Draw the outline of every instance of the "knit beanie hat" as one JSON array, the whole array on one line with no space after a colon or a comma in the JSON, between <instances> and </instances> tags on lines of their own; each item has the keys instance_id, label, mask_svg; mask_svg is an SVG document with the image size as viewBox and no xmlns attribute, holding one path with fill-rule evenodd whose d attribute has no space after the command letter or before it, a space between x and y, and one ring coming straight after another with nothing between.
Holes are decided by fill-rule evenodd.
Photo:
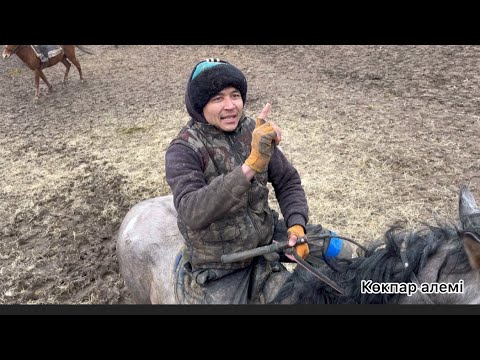
<instances>
[{"instance_id":1,"label":"knit beanie hat","mask_svg":"<svg viewBox=\"0 0 480 360\"><path fill-rule=\"evenodd\" d=\"M247 91L247 83L244 74L234 66L225 61L217 59L206 59L196 65L189 79L186 96L187 100L191 105L195 111L202 115L203 109L210 99L225 88L231 86L235 88L240 92L243 101L245 104Z\"/></svg>"}]
</instances>

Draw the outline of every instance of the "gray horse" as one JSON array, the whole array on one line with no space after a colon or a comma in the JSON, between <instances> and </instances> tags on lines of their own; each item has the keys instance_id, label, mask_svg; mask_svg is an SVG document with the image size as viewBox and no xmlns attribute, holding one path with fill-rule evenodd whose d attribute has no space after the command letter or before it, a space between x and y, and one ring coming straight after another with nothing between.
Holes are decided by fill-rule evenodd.
<instances>
[{"instance_id":1,"label":"gray horse","mask_svg":"<svg viewBox=\"0 0 480 360\"><path fill-rule=\"evenodd\" d=\"M480 304L480 211L472 194L465 186L460 191L459 209L460 221L458 225L428 226L420 231L408 231L393 227L387 232L383 240L370 243L366 252L354 259L334 261L319 267L346 290L343 296L298 266L279 292L275 303L357 303L361 304L382 303L453 303ZM134 206L127 214L121 225L117 239L117 254L121 274L136 303L175 304L173 271L178 253L182 244L182 237L176 225L176 212L171 195L146 200ZM443 284L454 286L452 295L438 292L419 291L421 286ZM386 288L379 292L374 287L389 283L395 291L391 292ZM404 290L413 287L417 290L409 295Z\"/></svg>"},{"instance_id":2,"label":"gray horse","mask_svg":"<svg viewBox=\"0 0 480 360\"><path fill-rule=\"evenodd\" d=\"M173 281L173 272L176 256L182 245L182 237L177 226L177 214L173 204L173 195L168 195L143 201L135 205L127 214L122 223L117 236L117 256L120 266L120 272L136 303L169 304L175 304Z\"/></svg>"}]
</instances>

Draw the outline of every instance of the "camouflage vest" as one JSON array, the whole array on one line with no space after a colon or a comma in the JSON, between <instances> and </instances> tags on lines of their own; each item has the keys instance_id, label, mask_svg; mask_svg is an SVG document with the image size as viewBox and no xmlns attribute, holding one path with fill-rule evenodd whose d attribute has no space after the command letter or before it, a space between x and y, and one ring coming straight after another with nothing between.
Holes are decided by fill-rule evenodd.
<instances>
[{"instance_id":1,"label":"camouflage vest","mask_svg":"<svg viewBox=\"0 0 480 360\"><path fill-rule=\"evenodd\" d=\"M250 189L243 196L238 204L230 209L222 219L211 223L208 227L197 230L192 229L178 217L178 225L186 244L186 255L194 270L201 269L236 269L244 267L251 263L251 259L241 262L226 264L221 263L221 255L250 249L270 243L273 235L274 223L273 213L268 204L267 171L256 175L252 180ZM176 139L172 143L181 143L190 147L200 155L203 163L202 167L206 183L210 184L212 180L221 175L230 173L236 168L242 165L250 153L251 147L251 134L255 127L255 121L249 118L243 117L235 131L231 133L225 133L211 125L198 122L192 120L183 128Z\"/></svg>"}]
</instances>

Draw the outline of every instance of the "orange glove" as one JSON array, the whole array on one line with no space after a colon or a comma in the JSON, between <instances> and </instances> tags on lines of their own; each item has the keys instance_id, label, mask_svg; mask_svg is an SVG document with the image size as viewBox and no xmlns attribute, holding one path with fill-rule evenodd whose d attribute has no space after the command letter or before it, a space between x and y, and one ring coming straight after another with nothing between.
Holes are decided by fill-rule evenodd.
<instances>
[{"instance_id":1,"label":"orange glove","mask_svg":"<svg viewBox=\"0 0 480 360\"><path fill-rule=\"evenodd\" d=\"M256 122L256 127L252 134L252 149L248 158L246 159L245 164L258 173L265 171L268 166L273 150L272 144L275 140L277 135L272 126L259 117Z\"/></svg>"},{"instance_id":2,"label":"orange glove","mask_svg":"<svg viewBox=\"0 0 480 360\"><path fill-rule=\"evenodd\" d=\"M287 235L289 239L294 235L298 238L297 239L301 238L305 236L305 234L303 226L299 225L294 225L288 229ZM296 250L298 255L303 259L304 259L308 256L309 252L309 247L307 243L302 244L296 245L295 250Z\"/></svg>"}]
</instances>

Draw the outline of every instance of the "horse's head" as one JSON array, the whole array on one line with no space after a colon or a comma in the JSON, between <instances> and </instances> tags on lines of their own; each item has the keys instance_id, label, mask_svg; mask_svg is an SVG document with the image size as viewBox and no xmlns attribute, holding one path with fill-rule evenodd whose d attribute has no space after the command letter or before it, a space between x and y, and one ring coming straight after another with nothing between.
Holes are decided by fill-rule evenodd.
<instances>
[{"instance_id":1,"label":"horse's head","mask_svg":"<svg viewBox=\"0 0 480 360\"><path fill-rule=\"evenodd\" d=\"M449 286L453 284L463 284L459 292L438 291L428 294L430 300L436 303L459 304L480 304L480 210L472 194L466 186L462 186L459 195L459 215L460 223L456 231L451 231L446 227L436 229L445 234L445 240L439 243L438 251L434 252L426 261L425 265L419 272L419 279L430 284L445 284ZM416 302L415 298L410 300L403 298L404 302ZM425 296L418 292L423 300L428 300Z\"/></svg>"},{"instance_id":2,"label":"horse's head","mask_svg":"<svg viewBox=\"0 0 480 360\"><path fill-rule=\"evenodd\" d=\"M337 264L334 269L322 268L338 284L345 289L345 295L341 296L336 292L301 268L297 268L278 296L275 302L310 303L352 303L369 304L373 303L432 304L480 304L480 209L477 205L473 196L465 185L460 189L459 206L460 225L448 223L428 226L415 231L410 231L394 225L385 235L383 241L376 241L367 246L368 250L365 255Z\"/></svg>"},{"instance_id":3,"label":"horse's head","mask_svg":"<svg viewBox=\"0 0 480 360\"><path fill-rule=\"evenodd\" d=\"M473 196L466 186L463 186L460 191L459 204L459 214L463 229L463 239L464 247L468 257L471 267L477 270L480 270L480 210Z\"/></svg>"},{"instance_id":4,"label":"horse's head","mask_svg":"<svg viewBox=\"0 0 480 360\"><path fill-rule=\"evenodd\" d=\"M418 291L416 299L409 300L404 298L402 302L417 302L422 296L422 303L429 299L435 303L458 304L480 304L480 210L473 195L466 186L462 186L459 195L459 215L460 223L455 232L445 227L437 228L437 232L441 230L445 235L445 240L439 243L438 251L434 252L425 262L425 266L418 273L420 281L435 285L442 284L449 286L456 284L462 284L461 291L444 292L440 290L428 294L428 299Z\"/></svg>"},{"instance_id":5,"label":"horse's head","mask_svg":"<svg viewBox=\"0 0 480 360\"><path fill-rule=\"evenodd\" d=\"M2 55L3 59L7 58L14 54L16 49L17 49L19 45L5 45L5 47L2 53Z\"/></svg>"}]
</instances>

